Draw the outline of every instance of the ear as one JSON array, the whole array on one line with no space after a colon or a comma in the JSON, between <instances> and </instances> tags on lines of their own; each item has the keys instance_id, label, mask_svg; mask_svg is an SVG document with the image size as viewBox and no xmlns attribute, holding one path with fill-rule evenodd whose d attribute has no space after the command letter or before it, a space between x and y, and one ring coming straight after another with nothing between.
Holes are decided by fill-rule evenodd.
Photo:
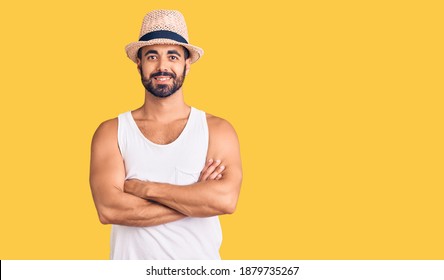
<instances>
[{"instance_id":1,"label":"ear","mask_svg":"<svg viewBox=\"0 0 444 280\"><path fill-rule=\"evenodd\" d=\"M191 64L191 60L189 57L187 60L186 58L185 65L186 69L185 71L185 75L187 75L190 70Z\"/></svg>"},{"instance_id":2,"label":"ear","mask_svg":"<svg viewBox=\"0 0 444 280\"><path fill-rule=\"evenodd\" d=\"M136 64L137 62L137 68L140 75L141 73L141 61L138 57L137 60Z\"/></svg>"}]
</instances>

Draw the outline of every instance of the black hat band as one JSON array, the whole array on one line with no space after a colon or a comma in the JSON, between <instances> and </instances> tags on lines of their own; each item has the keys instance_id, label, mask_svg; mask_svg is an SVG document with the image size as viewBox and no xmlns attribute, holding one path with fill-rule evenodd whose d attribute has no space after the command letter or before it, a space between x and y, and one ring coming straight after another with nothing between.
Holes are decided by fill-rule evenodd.
<instances>
[{"instance_id":1,"label":"black hat band","mask_svg":"<svg viewBox=\"0 0 444 280\"><path fill-rule=\"evenodd\" d=\"M155 31L147 33L140 38L139 41L147 41L155 39L169 39L182 43L188 44L187 40L185 38L178 34L174 32L167 30L158 30L160 31Z\"/></svg>"}]
</instances>

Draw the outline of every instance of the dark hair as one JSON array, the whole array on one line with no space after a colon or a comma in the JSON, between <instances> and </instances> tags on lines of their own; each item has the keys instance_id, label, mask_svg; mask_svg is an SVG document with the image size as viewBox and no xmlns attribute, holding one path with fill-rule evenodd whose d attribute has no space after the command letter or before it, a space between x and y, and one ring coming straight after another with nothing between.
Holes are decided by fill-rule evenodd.
<instances>
[{"instance_id":1,"label":"dark hair","mask_svg":"<svg viewBox=\"0 0 444 280\"><path fill-rule=\"evenodd\" d=\"M190 56L189 50L183 46L182 47L184 50L184 54L185 60L189 58ZM137 58L141 59L142 57L142 53L141 51L143 47L141 47L140 49L139 47L137 54Z\"/></svg>"}]
</instances>

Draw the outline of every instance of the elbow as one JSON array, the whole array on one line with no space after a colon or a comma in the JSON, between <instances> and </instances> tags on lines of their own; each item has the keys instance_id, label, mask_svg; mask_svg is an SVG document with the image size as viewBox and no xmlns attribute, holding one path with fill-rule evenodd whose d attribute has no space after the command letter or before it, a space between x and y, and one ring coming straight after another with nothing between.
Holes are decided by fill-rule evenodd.
<instances>
[{"instance_id":1,"label":"elbow","mask_svg":"<svg viewBox=\"0 0 444 280\"><path fill-rule=\"evenodd\" d=\"M233 195L231 195L226 198L222 208L221 210L222 214L232 214L235 212L237 204L238 197Z\"/></svg>"},{"instance_id":2,"label":"elbow","mask_svg":"<svg viewBox=\"0 0 444 280\"><path fill-rule=\"evenodd\" d=\"M242 179L240 179L238 186L233 190L229 192L225 193L224 197L222 200L221 210L222 214L233 214L236 210L238 200L239 196L239 192L241 184Z\"/></svg>"},{"instance_id":3,"label":"elbow","mask_svg":"<svg viewBox=\"0 0 444 280\"><path fill-rule=\"evenodd\" d=\"M239 196L239 193L242 181L242 176L240 176L240 178L236 188L230 192L226 193L223 205L223 214L233 214L236 210L237 205Z\"/></svg>"},{"instance_id":4,"label":"elbow","mask_svg":"<svg viewBox=\"0 0 444 280\"><path fill-rule=\"evenodd\" d=\"M98 211L99 221L104 225L112 224L113 222L112 216L109 212L109 210L103 209L102 209Z\"/></svg>"},{"instance_id":5,"label":"elbow","mask_svg":"<svg viewBox=\"0 0 444 280\"><path fill-rule=\"evenodd\" d=\"M234 205L234 207L232 206L228 206L230 207L226 207L224 208L222 213L223 215L232 214L235 212L236 208Z\"/></svg>"},{"instance_id":6,"label":"elbow","mask_svg":"<svg viewBox=\"0 0 444 280\"><path fill-rule=\"evenodd\" d=\"M235 212L237 204L236 203L232 203L228 205L227 205L225 209L225 214L233 214Z\"/></svg>"},{"instance_id":7,"label":"elbow","mask_svg":"<svg viewBox=\"0 0 444 280\"><path fill-rule=\"evenodd\" d=\"M99 213L99 219L101 224L106 225L111 224L111 223L104 215L100 215Z\"/></svg>"},{"instance_id":8,"label":"elbow","mask_svg":"<svg viewBox=\"0 0 444 280\"><path fill-rule=\"evenodd\" d=\"M189 209L182 209L181 213L189 217L200 217L198 218L220 215L232 214L235 212L237 203L237 198L231 197L227 195L224 197L222 197L213 203L207 204L203 206L198 207Z\"/></svg>"}]
</instances>

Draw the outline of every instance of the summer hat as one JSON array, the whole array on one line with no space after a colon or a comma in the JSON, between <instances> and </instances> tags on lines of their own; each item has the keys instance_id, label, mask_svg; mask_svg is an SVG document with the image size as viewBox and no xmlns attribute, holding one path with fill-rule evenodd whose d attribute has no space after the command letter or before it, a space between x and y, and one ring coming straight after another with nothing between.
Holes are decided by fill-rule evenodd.
<instances>
[{"instance_id":1,"label":"summer hat","mask_svg":"<svg viewBox=\"0 0 444 280\"><path fill-rule=\"evenodd\" d=\"M125 48L127 55L132 61L137 62L137 53L140 48L148 45L163 44L170 44L183 46L189 50L191 62L192 63L196 62L204 53L202 49L196 46L194 46L188 43L188 33L186 23L184 17L179 11L171 10L153 10L147 14L144 18L140 32L139 41L128 44Z\"/></svg>"}]
</instances>

